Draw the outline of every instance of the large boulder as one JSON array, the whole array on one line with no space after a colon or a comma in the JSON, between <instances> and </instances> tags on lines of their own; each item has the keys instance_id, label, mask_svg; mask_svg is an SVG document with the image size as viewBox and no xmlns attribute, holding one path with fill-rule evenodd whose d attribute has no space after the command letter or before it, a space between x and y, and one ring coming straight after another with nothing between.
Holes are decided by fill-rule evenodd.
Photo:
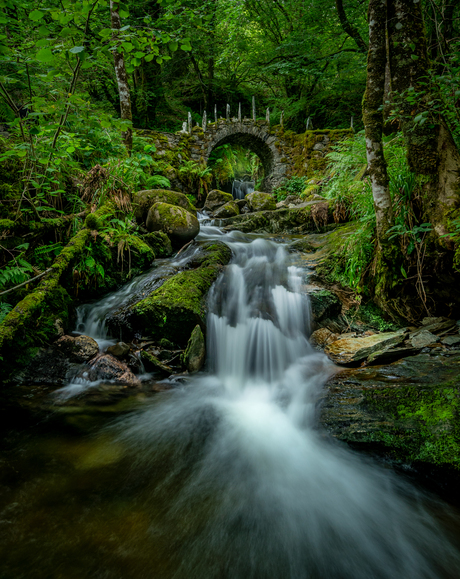
<instances>
[{"instance_id":1,"label":"large boulder","mask_svg":"<svg viewBox=\"0 0 460 579\"><path fill-rule=\"evenodd\" d=\"M54 347L72 362L81 363L88 361L95 356L100 351L97 342L92 338L85 335L74 337L66 335L60 338L55 342Z\"/></svg>"},{"instance_id":2,"label":"large boulder","mask_svg":"<svg viewBox=\"0 0 460 579\"><path fill-rule=\"evenodd\" d=\"M178 273L168 279L148 296L134 304L124 307L110 315L107 319L107 323L114 335L132 336L138 333L145 337L150 336L157 340L164 338L181 346L185 346L193 330L198 323L204 330L206 313L206 300L208 292L221 270L231 259L231 251L228 246L221 242L208 242L203 244L198 256L187 265L196 267Z\"/></svg>"},{"instance_id":3,"label":"large boulder","mask_svg":"<svg viewBox=\"0 0 460 579\"><path fill-rule=\"evenodd\" d=\"M186 195L178 192L160 189L138 191L133 197L133 204L135 208L134 214L137 221L141 223L145 221L150 208L156 203L161 202L180 207L188 211L194 215L196 215L196 209L190 202Z\"/></svg>"},{"instance_id":4,"label":"large boulder","mask_svg":"<svg viewBox=\"0 0 460 579\"><path fill-rule=\"evenodd\" d=\"M230 201L225 204L217 209L214 213L213 216L218 219L232 217L240 214L240 210L238 204L234 201Z\"/></svg>"},{"instance_id":5,"label":"large boulder","mask_svg":"<svg viewBox=\"0 0 460 579\"><path fill-rule=\"evenodd\" d=\"M198 324L194 329L188 342L183 358L186 367L189 372L192 373L198 372L202 367L204 363L206 354L205 340L201 329Z\"/></svg>"},{"instance_id":6,"label":"large boulder","mask_svg":"<svg viewBox=\"0 0 460 579\"><path fill-rule=\"evenodd\" d=\"M274 197L267 193L255 191L254 192L246 196L246 200L251 210L252 211L276 210L276 201Z\"/></svg>"},{"instance_id":7,"label":"large boulder","mask_svg":"<svg viewBox=\"0 0 460 579\"><path fill-rule=\"evenodd\" d=\"M146 223L146 227L150 232L163 231L170 237L173 246L180 247L187 243L196 237L200 230L200 226L196 217L191 213L183 208L171 205L167 203L155 203L149 210Z\"/></svg>"},{"instance_id":8,"label":"large boulder","mask_svg":"<svg viewBox=\"0 0 460 579\"><path fill-rule=\"evenodd\" d=\"M207 196L206 201L204 208L206 211L213 212L220 207L225 204L233 200L232 195L219 190L211 190Z\"/></svg>"}]
</instances>

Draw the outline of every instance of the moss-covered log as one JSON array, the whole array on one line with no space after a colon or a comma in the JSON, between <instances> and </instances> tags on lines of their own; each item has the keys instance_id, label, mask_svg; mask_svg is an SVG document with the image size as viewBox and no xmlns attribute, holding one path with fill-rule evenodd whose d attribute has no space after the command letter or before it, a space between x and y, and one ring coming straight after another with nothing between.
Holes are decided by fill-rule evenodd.
<instances>
[{"instance_id":1,"label":"moss-covered log","mask_svg":"<svg viewBox=\"0 0 460 579\"><path fill-rule=\"evenodd\" d=\"M0 325L0 355L3 359L3 366L13 367L18 357L18 353L25 354L24 349L34 345L39 345L40 341L46 341L49 333L53 333L53 324L45 323L45 318L62 315L67 318L70 298L66 291L60 285L61 276L84 248L90 234L90 230L86 228L79 231L64 248L52 265L50 273L38 284L37 288L20 301L9 313ZM41 319L41 323L36 323Z\"/></svg>"}]
</instances>

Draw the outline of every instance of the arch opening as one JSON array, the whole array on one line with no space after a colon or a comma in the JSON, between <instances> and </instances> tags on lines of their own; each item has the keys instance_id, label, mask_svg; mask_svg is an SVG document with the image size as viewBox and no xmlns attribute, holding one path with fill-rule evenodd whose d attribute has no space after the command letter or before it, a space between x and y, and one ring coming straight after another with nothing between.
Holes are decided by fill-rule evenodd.
<instances>
[{"instance_id":1,"label":"arch opening","mask_svg":"<svg viewBox=\"0 0 460 579\"><path fill-rule=\"evenodd\" d=\"M275 161L273 151L263 138L246 132L236 130L235 132L217 135L213 143L208 147L207 164L212 168L216 187L231 193L237 198L244 198L244 192L248 193L248 187L243 183L252 181L254 189L263 190L271 189L270 184L270 177L273 171ZM228 172L230 178L226 179L218 178L224 176L219 174L226 164ZM236 189L234 183L238 182Z\"/></svg>"}]
</instances>

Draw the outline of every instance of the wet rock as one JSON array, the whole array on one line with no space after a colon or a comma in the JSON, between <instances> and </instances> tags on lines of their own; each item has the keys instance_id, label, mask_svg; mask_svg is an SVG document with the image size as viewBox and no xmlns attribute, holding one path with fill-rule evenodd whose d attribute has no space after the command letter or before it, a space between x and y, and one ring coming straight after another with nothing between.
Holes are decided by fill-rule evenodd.
<instances>
[{"instance_id":1,"label":"wet rock","mask_svg":"<svg viewBox=\"0 0 460 579\"><path fill-rule=\"evenodd\" d=\"M154 336L156 341L165 338L180 346L185 346L194 328L198 324L204 328L206 313L206 300L208 292L224 265L230 261L232 253L228 246L221 242L207 242L202 245L196 261L188 265L200 265L194 269L189 269L180 272L171 277L146 297L136 303L120 309L107 317L107 324L114 334L132 337L135 333L139 333L143 336Z\"/></svg>"},{"instance_id":2,"label":"wet rock","mask_svg":"<svg viewBox=\"0 0 460 579\"><path fill-rule=\"evenodd\" d=\"M247 203L246 199L236 199L235 202L241 211L243 208L247 207Z\"/></svg>"},{"instance_id":3,"label":"wet rock","mask_svg":"<svg viewBox=\"0 0 460 579\"><path fill-rule=\"evenodd\" d=\"M367 364L388 364L407 357L417 355L420 353L420 350L416 348L405 347L395 348L391 347L390 348L386 348L377 351L368 356L367 360Z\"/></svg>"},{"instance_id":4,"label":"wet rock","mask_svg":"<svg viewBox=\"0 0 460 579\"><path fill-rule=\"evenodd\" d=\"M276 201L273 196L267 193L255 191L245 197L249 207L253 211L263 211L267 210L274 211L276 208Z\"/></svg>"},{"instance_id":5,"label":"wet rock","mask_svg":"<svg viewBox=\"0 0 460 579\"><path fill-rule=\"evenodd\" d=\"M174 373L173 369L167 365L163 363L150 351L143 350L140 355L145 367L147 371L158 372L168 376Z\"/></svg>"},{"instance_id":6,"label":"wet rock","mask_svg":"<svg viewBox=\"0 0 460 579\"><path fill-rule=\"evenodd\" d=\"M427 330L421 330L411 337L411 345L415 348L421 349L426 347L437 342L439 339L438 337Z\"/></svg>"},{"instance_id":7,"label":"wet rock","mask_svg":"<svg viewBox=\"0 0 460 579\"><path fill-rule=\"evenodd\" d=\"M166 350L174 350L174 344L169 340L165 338L162 338L159 342L160 347L165 349Z\"/></svg>"},{"instance_id":8,"label":"wet rock","mask_svg":"<svg viewBox=\"0 0 460 579\"><path fill-rule=\"evenodd\" d=\"M146 224L147 229L151 232L162 231L170 237L173 246L180 247L192 240L198 235L200 228L197 218L191 213L182 208L165 203L156 203L150 209L148 213Z\"/></svg>"},{"instance_id":9,"label":"wet rock","mask_svg":"<svg viewBox=\"0 0 460 579\"><path fill-rule=\"evenodd\" d=\"M327 385L321 407L320 422L332 436L357 448L382 455L389 459L408 464L423 463L435 466L448 465L458 469L460 465L460 422L457 417L460 407L460 352L454 352L448 357L422 354L402 359L392 364L376 367L345 369L333 376Z\"/></svg>"},{"instance_id":10,"label":"wet rock","mask_svg":"<svg viewBox=\"0 0 460 579\"><path fill-rule=\"evenodd\" d=\"M356 363L367 358L373 353L388 347L399 344L403 341L405 336L404 332L399 331L397 332L387 332L364 337L340 339L326 346L325 353L336 363L344 365Z\"/></svg>"},{"instance_id":11,"label":"wet rock","mask_svg":"<svg viewBox=\"0 0 460 579\"><path fill-rule=\"evenodd\" d=\"M446 345L451 346L455 345L460 344L460 335L455 335L457 336L448 336L442 339L441 342Z\"/></svg>"},{"instance_id":12,"label":"wet rock","mask_svg":"<svg viewBox=\"0 0 460 579\"><path fill-rule=\"evenodd\" d=\"M75 375L82 363L86 362L98 354L99 349L96 341L88 336L80 335L76 337L65 335L46 348L39 349L24 369L17 374L14 381L20 384L38 384L52 386L63 386L67 380Z\"/></svg>"},{"instance_id":13,"label":"wet rock","mask_svg":"<svg viewBox=\"0 0 460 579\"><path fill-rule=\"evenodd\" d=\"M97 342L92 338L85 335L74 337L66 335L58 339L54 344L55 349L60 352L72 362L81 363L88 361L95 356L100 351Z\"/></svg>"},{"instance_id":14,"label":"wet rock","mask_svg":"<svg viewBox=\"0 0 460 579\"><path fill-rule=\"evenodd\" d=\"M231 217L239 215L240 211L238 204L234 201L230 201L220 207L214 212L213 217L218 219Z\"/></svg>"},{"instance_id":15,"label":"wet rock","mask_svg":"<svg viewBox=\"0 0 460 579\"><path fill-rule=\"evenodd\" d=\"M185 195L178 192L160 189L155 189L153 190L145 190L137 192L133 197L134 213L136 220L140 223L145 222L148 213L151 207L156 203L161 202L180 207L195 215L196 215L196 210Z\"/></svg>"},{"instance_id":16,"label":"wet rock","mask_svg":"<svg viewBox=\"0 0 460 579\"><path fill-rule=\"evenodd\" d=\"M234 201L232 195L219 190L211 190L207 196L205 206L204 204L204 209L209 212L213 212L220 207L225 204L229 202Z\"/></svg>"},{"instance_id":17,"label":"wet rock","mask_svg":"<svg viewBox=\"0 0 460 579\"><path fill-rule=\"evenodd\" d=\"M339 337L339 335L331 332L328 328L320 328L312 333L310 337L310 343L314 346L318 346L323 347L330 343L336 341Z\"/></svg>"},{"instance_id":18,"label":"wet rock","mask_svg":"<svg viewBox=\"0 0 460 579\"><path fill-rule=\"evenodd\" d=\"M189 373L194 373L199 371L202 367L205 361L206 353L205 340L201 329L198 324L194 329L188 342L183 358L186 367Z\"/></svg>"},{"instance_id":19,"label":"wet rock","mask_svg":"<svg viewBox=\"0 0 460 579\"><path fill-rule=\"evenodd\" d=\"M337 296L329 290L323 289L323 290L312 292L310 295L310 300L312 315L315 327L319 326L321 321L328 318L330 319L336 317L341 313L342 305Z\"/></svg>"},{"instance_id":20,"label":"wet rock","mask_svg":"<svg viewBox=\"0 0 460 579\"><path fill-rule=\"evenodd\" d=\"M130 350L130 346L127 344L123 342L119 342L115 344L108 347L106 351L113 356L120 359L124 358L129 354Z\"/></svg>"},{"instance_id":21,"label":"wet rock","mask_svg":"<svg viewBox=\"0 0 460 579\"><path fill-rule=\"evenodd\" d=\"M81 375L90 381L102 380L116 383L125 384L132 386L136 386L140 383L138 379L129 368L127 364L121 361L109 354L103 353L92 359L88 364L88 368L82 371Z\"/></svg>"}]
</instances>

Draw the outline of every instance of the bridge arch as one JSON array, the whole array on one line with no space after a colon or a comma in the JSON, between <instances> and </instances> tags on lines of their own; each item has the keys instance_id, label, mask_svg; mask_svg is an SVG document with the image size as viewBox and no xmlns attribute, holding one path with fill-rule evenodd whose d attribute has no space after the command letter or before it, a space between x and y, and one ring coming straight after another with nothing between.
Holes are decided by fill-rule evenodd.
<instances>
[{"instance_id":1,"label":"bridge arch","mask_svg":"<svg viewBox=\"0 0 460 579\"><path fill-rule=\"evenodd\" d=\"M282 161L278 149L275 145L276 139L273 135L268 132L263 125L261 126L256 123L235 122L231 123L222 123L208 133L209 137L206 148L205 159L207 164L212 151L218 147L227 144L239 145L255 153L260 159L264 169L264 179L261 188L263 191L272 192L274 188L278 186L285 176L287 167Z\"/></svg>"}]
</instances>

